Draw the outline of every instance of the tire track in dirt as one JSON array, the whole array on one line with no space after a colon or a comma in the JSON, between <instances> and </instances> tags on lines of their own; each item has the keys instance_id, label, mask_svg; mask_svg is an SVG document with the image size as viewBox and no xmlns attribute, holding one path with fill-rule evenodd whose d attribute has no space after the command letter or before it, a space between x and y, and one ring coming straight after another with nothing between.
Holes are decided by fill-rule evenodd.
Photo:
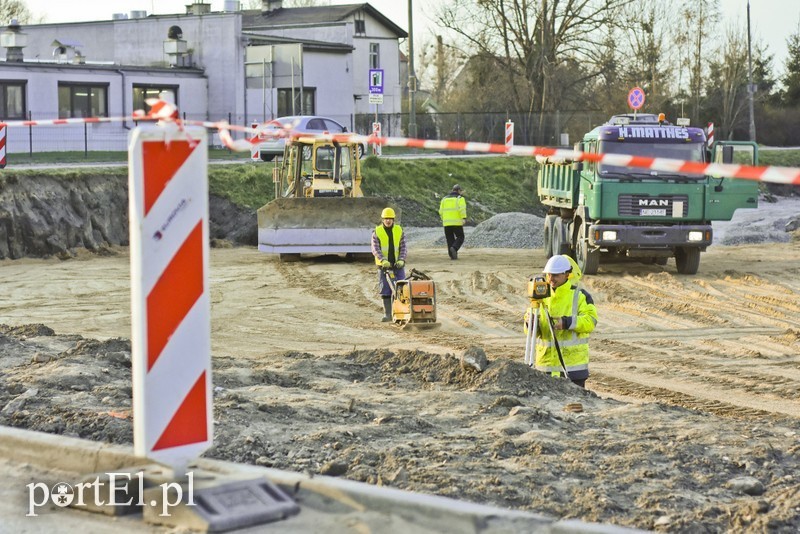
<instances>
[{"instance_id":1,"label":"tire track in dirt","mask_svg":"<svg viewBox=\"0 0 800 534\"><path fill-rule=\"evenodd\" d=\"M733 404L720 400L701 397L693 394L670 389L643 385L637 382L618 377L610 376L604 373L594 373L591 380L598 385L601 391L613 392L617 397L622 398L654 401L667 405L683 407L691 410L711 413L720 416L740 418L757 419L776 416L775 410L765 410ZM797 416L797 414L780 410L780 414Z\"/></svg>"}]
</instances>

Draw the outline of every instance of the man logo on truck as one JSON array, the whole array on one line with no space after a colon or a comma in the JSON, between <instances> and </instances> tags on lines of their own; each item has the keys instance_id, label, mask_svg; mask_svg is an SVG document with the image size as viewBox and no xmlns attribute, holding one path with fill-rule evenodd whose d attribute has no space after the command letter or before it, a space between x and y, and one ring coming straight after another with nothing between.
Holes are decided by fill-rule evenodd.
<instances>
[{"instance_id":1,"label":"man logo on truck","mask_svg":"<svg viewBox=\"0 0 800 534\"><path fill-rule=\"evenodd\" d=\"M669 200L663 199L639 199L638 202L639 206L669 206Z\"/></svg>"}]
</instances>

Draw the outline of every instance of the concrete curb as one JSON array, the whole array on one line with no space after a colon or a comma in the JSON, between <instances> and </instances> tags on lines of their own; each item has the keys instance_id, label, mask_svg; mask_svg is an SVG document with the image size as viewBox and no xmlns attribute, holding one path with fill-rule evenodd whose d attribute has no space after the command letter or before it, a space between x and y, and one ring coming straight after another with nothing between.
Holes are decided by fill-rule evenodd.
<instances>
[{"instance_id":1,"label":"concrete curb","mask_svg":"<svg viewBox=\"0 0 800 534\"><path fill-rule=\"evenodd\" d=\"M332 500L347 512L358 512L396 515L407 526L412 525L424 531L439 532L513 533L518 532L550 534L563 533L606 534L629 534L644 531L572 520L559 521L543 515L504 509L442 497L417 493L324 476L313 476L275 469L201 458L196 463L196 468L216 474L237 477L264 478L284 488L297 497L302 507L304 501ZM153 462L133 455L133 448L9 427L0 426L0 456L15 462L32 464L47 469L56 469L83 474L112 471Z\"/></svg>"}]
</instances>

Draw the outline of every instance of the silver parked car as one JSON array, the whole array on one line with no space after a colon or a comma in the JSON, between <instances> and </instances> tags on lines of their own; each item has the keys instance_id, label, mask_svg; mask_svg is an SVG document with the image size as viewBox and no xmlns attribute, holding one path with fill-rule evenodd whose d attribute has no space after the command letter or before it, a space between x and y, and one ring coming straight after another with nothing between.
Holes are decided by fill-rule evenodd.
<instances>
[{"instance_id":1,"label":"silver parked car","mask_svg":"<svg viewBox=\"0 0 800 534\"><path fill-rule=\"evenodd\" d=\"M321 134L326 133L335 134L348 132L347 127L330 118L318 116L288 116L277 118L268 122L263 129L265 133L264 140L259 143L259 157L264 161L271 161L277 156L282 156L284 152L285 137L272 137L271 133L286 129L286 132L315 133ZM364 157L367 147L359 143L359 157Z\"/></svg>"}]
</instances>

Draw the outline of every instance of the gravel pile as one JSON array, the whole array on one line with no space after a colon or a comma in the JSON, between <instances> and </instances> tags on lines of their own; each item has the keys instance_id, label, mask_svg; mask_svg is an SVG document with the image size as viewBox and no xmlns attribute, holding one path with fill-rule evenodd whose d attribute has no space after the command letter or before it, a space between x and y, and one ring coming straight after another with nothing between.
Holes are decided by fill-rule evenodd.
<instances>
[{"instance_id":1,"label":"gravel pile","mask_svg":"<svg viewBox=\"0 0 800 534\"><path fill-rule=\"evenodd\" d=\"M800 197L786 197L770 203L761 198L757 209L740 209L736 211L731 221L713 221L713 244L725 246L774 242L778 243L792 241L793 232L800 234ZM514 212L498 214L474 227L465 227L465 248L517 248L526 249L543 248L543 218L530 214ZM444 234L441 227L414 227L405 229L409 246L429 248L446 247Z\"/></svg>"},{"instance_id":2,"label":"gravel pile","mask_svg":"<svg viewBox=\"0 0 800 534\"><path fill-rule=\"evenodd\" d=\"M542 229L543 225L543 218L530 214L514 212L498 214L474 227L465 227L465 248L543 248L543 243ZM445 247L445 239L442 227L431 228L413 227L405 230L409 246L422 247Z\"/></svg>"}]
</instances>

